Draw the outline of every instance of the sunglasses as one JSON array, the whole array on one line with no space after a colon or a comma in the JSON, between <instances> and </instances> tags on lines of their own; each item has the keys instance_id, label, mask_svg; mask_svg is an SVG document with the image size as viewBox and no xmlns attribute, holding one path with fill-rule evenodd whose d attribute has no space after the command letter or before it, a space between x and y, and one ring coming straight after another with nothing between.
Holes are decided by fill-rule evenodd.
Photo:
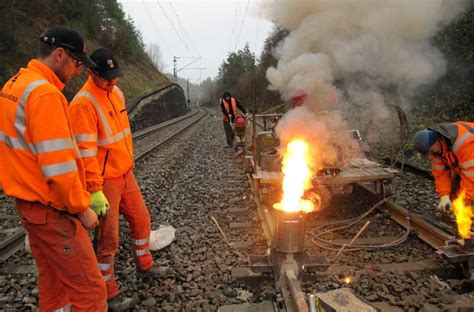
<instances>
[{"instance_id":1,"label":"sunglasses","mask_svg":"<svg viewBox=\"0 0 474 312\"><path fill-rule=\"evenodd\" d=\"M81 60L79 59L67 49L64 49L69 56L74 60L75 66L77 68L78 68L83 64Z\"/></svg>"}]
</instances>

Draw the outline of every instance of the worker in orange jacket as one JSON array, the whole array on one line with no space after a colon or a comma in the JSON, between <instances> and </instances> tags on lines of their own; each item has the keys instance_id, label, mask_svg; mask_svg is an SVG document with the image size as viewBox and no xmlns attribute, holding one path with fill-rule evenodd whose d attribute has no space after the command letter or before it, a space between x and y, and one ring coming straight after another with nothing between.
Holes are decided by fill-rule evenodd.
<instances>
[{"instance_id":1,"label":"worker in orange jacket","mask_svg":"<svg viewBox=\"0 0 474 312\"><path fill-rule=\"evenodd\" d=\"M239 108L244 114L248 114L246 110L229 92L224 92L222 98L219 99L219 104L221 108L223 115L223 124L227 142L227 147L232 147L234 139L234 134L232 129L234 124L235 120L239 113Z\"/></svg>"},{"instance_id":2,"label":"worker in orange jacket","mask_svg":"<svg viewBox=\"0 0 474 312\"><path fill-rule=\"evenodd\" d=\"M87 81L71 102L69 110L72 118L72 126L86 170L86 178L87 190L92 193L92 197L100 198L104 207L110 203L110 208L107 213L102 219L100 227L97 254L100 269L107 286L109 305L116 304L114 300L119 293L119 287L114 276L114 257L119 245L119 210L130 224L131 236L138 273L148 272L154 264L149 248L149 240L151 228L150 221L150 216L133 173L134 163L132 137L123 92L116 86L117 78L123 75L122 71L116 59L110 50L101 48L94 51L90 56L97 66L89 70L89 77Z\"/></svg>"},{"instance_id":3,"label":"worker in orange jacket","mask_svg":"<svg viewBox=\"0 0 474 312\"><path fill-rule=\"evenodd\" d=\"M38 59L33 59L4 85L0 93L0 181L5 194L16 198L16 207L29 238L32 253L38 269L39 299L39 306L42 311L57 311L70 304L75 311L107 311L106 290L90 240L85 229L94 228L98 223L97 215L89 206L92 198L85 188L84 167L70 129L67 101L61 91L66 83L76 74L80 72L81 64L90 67L95 65L86 54L84 40L77 31L63 26L54 26L40 35Z\"/></svg>"},{"instance_id":4,"label":"worker in orange jacket","mask_svg":"<svg viewBox=\"0 0 474 312\"><path fill-rule=\"evenodd\" d=\"M431 160L432 172L435 179L435 189L440 199L438 206L438 210L445 212L452 207L452 200L458 196L460 190L466 191L465 200L467 203L474 200L474 122L464 122L460 121L453 123L441 123L425 130L422 130L416 133L414 139L414 149L424 155L428 155Z\"/></svg>"}]
</instances>

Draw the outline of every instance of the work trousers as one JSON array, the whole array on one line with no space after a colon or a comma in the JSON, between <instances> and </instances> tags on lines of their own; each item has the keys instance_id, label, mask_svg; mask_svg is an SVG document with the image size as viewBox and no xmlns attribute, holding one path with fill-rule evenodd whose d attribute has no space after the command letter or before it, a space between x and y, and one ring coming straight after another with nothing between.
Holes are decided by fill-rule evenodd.
<instances>
[{"instance_id":1,"label":"work trousers","mask_svg":"<svg viewBox=\"0 0 474 312\"><path fill-rule=\"evenodd\" d=\"M53 311L61 308L70 303L74 311L107 311L106 292L106 286L101 275L90 239L86 231L78 219L69 214L38 203L32 203L17 199L16 206L22 223L28 234L32 254L35 260L38 269L39 307L41 311Z\"/></svg>"},{"instance_id":2,"label":"work trousers","mask_svg":"<svg viewBox=\"0 0 474 312\"><path fill-rule=\"evenodd\" d=\"M151 268L154 264L149 248L149 240L151 228L149 213L132 170L130 170L125 174L116 178L112 178L104 179L103 187L103 191L108 201L110 206L106 216L102 218L99 230L99 235L97 253L97 257L102 274L107 287L107 298L111 299L119 294L119 287L114 276L114 258L119 246L119 212L123 215L128 222L130 227L130 236L133 248L136 266L138 271L145 271Z\"/></svg>"},{"instance_id":3,"label":"work trousers","mask_svg":"<svg viewBox=\"0 0 474 312\"><path fill-rule=\"evenodd\" d=\"M233 144L234 136L233 130L230 124L230 121L223 121L223 124L226 137L227 143L228 145L232 145Z\"/></svg>"}]
</instances>

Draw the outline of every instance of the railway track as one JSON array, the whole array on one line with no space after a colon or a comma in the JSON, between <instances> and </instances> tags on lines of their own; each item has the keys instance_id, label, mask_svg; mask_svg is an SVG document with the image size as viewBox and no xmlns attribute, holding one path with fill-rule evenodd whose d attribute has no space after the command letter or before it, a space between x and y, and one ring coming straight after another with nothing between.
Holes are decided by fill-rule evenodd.
<instances>
[{"instance_id":1,"label":"railway track","mask_svg":"<svg viewBox=\"0 0 474 312\"><path fill-rule=\"evenodd\" d=\"M207 110L197 110L197 111L189 113L185 115L158 125L146 129L134 135L134 137L135 160L140 161L156 149L171 139L177 136L183 131L187 129L208 114Z\"/></svg>"},{"instance_id":2,"label":"railway track","mask_svg":"<svg viewBox=\"0 0 474 312\"><path fill-rule=\"evenodd\" d=\"M137 132L133 137L135 149L135 159L137 162L141 160L168 141L174 138L208 114L206 110L196 110L185 115L145 129ZM4 231L0 243L0 261L5 261L18 251L24 248L24 244L26 233L20 225L15 228L11 228ZM4 197L3 193L0 193L0 198Z\"/></svg>"},{"instance_id":3,"label":"railway track","mask_svg":"<svg viewBox=\"0 0 474 312\"><path fill-rule=\"evenodd\" d=\"M243 303L257 307L257 311L286 311L289 303L303 308L308 296L340 289L350 291L383 311L410 311L430 307L434 310L454 310L469 302L469 292L462 290L459 265L452 264L412 233L402 244L382 249L351 251L344 252L333 262L336 252L313 245L311 232L319 226L361 215L378 200L358 186L354 188L354 193L341 196L327 208L307 217L305 246L310 256L323 255L328 261L319 265L327 270L307 270L302 281L290 273L277 271L288 287L283 293L275 285L275 265L279 268L281 263L273 262L269 268L267 252L272 243L265 234L258 214L266 211L248 185L242 166L232 163L232 150L223 148L222 123L214 118L205 118L205 127L200 127L197 134L190 135L191 131L185 131L184 139L168 141L143 161L137 162L137 178L154 220L153 226L169 223L178 229L176 241L166 249L158 252L157 263L166 267L163 277L147 281L145 285L136 285L132 260L129 253L133 250L128 240L121 237L121 251L116 260L117 277L122 284L123 297L139 296L139 300L133 310L201 311L231 311L235 304ZM371 224L354 243L361 244L385 244L403 236L407 229L391 219L385 209L376 209L352 227L322 238L337 244L347 244L367 220ZM258 272L243 270L242 263L246 263L250 256ZM8 301L9 307L25 307L13 298ZM14 258L15 263L27 263L27 256ZM416 181L407 189L425 188ZM272 222L269 222L268 236L272 238ZM125 221L120 225L123 232L127 231L127 225ZM21 282L24 275L10 275ZM19 291L30 294L24 285ZM222 232L217 227L211 217L215 219ZM150 135L150 141L159 142ZM222 134L216 140L216 133ZM414 175L406 175L410 180Z\"/></svg>"},{"instance_id":4,"label":"railway track","mask_svg":"<svg viewBox=\"0 0 474 312\"><path fill-rule=\"evenodd\" d=\"M326 238L337 246L333 251L311 243L312 230L339 222L341 216L324 210L320 216L316 213L308 217L305 248L313 258L309 262L313 266L311 270L300 265L300 271L306 275L303 281L294 277L284 266L286 262L270 255L275 247L275 228L276 220L271 208L260 202L258 195L254 193L255 204L266 240L266 252L259 242L249 242L233 241L232 231L245 226L248 221L241 221L231 226L229 238L230 245L237 246L243 252L255 252L256 246L260 244L260 255L249 255L233 272L236 277L244 281L260 279L269 274L273 277L276 287L273 291L281 294L279 302L272 299L267 311L280 311L276 307L280 306L281 311L306 311L315 304L315 293L324 291L347 288L381 310L402 308L402 310L423 308L424 302L435 309L441 307L450 309L465 308L474 303L472 300L463 301L472 297L472 285L457 293L446 285L462 280L464 267L458 263L468 260L469 255L457 248L451 248L456 242L456 237L429 223L425 219L413 214L402 207L388 200L379 205L377 210L366 216L350 229ZM356 197L364 198L364 205L371 206L381 198L364 185L357 185L354 190L354 195L349 196L343 204L339 201L329 209L343 209L344 219L350 218L361 211L354 206L360 206ZM369 220L372 226L356 241L356 245L378 245L387 247L378 249L364 248L358 251L353 249L349 244L356 233ZM433 280L446 288L451 295L451 299L444 297L438 301L430 297L440 295L421 286ZM403 282L420 284L421 290L407 290L399 292L399 299L394 295L393 284ZM388 279L382 282L383 286L371 283L376 290L360 286L375 277L375 275ZM446 247L452 253L448 256L441 256L439 251ZM343 246L347 247L339 258L337 253ZM282 283L282 275L286 279Z\"/></svg>"},{"instance_id":5,"label":"railway track","mask_svg":"<svg viewBox=\"0 0 474 312\"><path fill-rule=\"evenodd\" d=\"M306 238L304 246L308 256L300 252L281 252L278 230L278 217L273 209L260 201L261 193L257 190L260 186L252 177L248 175L265 241L236 241L232 234L240 229L247 229L252 222L244 219L234 222L228 229L229 245L247 254L233 272L235 277L245 282L268 278L273 282L273 292L278 296L269 300L265 311L309 311L317 305L317 298L324 298L321 292L338 289L348 289L373 306L384 311L389 309L397 311L425 308L454 310L474 306L471 275L473 270L474 249L469 247L470 241L460 242L456 236L454 224L448 225L440 222L434 216L426 217L433 211L431 201L420 198L404 201L404 207L389 198L374 206L380 199L380 195L371 190L372 184L356 184L352 195L342 195L342 201L337 201L324 210L310 215L306 218ZM407 178L412 179L414 175L423 179L432 180L431 172L410 164L402 164ZM423 286L434 282L451 294L449 298ZM353 242L358 230L368 225L367 230ZM355 218L366 213L361 207L372 207L367 214L354 223ZM405 289L396 283L416 285L415 289ZM325 231L336 227L345 228L340 232ZM287 239L294 242L298 240L297 234ZM324 231L328 232L324 238L317 234ZM374 279L383 279L377 284L372 283ZM351 222L341 222L348 218ZM413 185L409 183L408 192ZM342 226L351 223L351 227ZM432 298L440 296L441 300ZM322 240L329 244L321 244ZM422 210L428 208L428 213Z\"/></svg>"}]
</instances>

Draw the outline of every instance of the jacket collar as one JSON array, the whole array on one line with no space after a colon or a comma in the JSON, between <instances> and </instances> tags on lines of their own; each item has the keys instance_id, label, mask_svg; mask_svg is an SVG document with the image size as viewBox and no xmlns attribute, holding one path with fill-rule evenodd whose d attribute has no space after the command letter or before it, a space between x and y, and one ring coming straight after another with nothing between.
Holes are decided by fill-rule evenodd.
<instances>
[{"instance_id":1,"label":"jacket collar","mask_svg":"<svg viewBox=\"0 0 474 312\"><path fill-rule=\"evenodd\" d=\"M27 69L29 69L33 71L38 73L52 84L56 86L60 91L66 86L49 67L40 61L36 59L32 59L27 65Z\"/></svg>"}]
</instances>

